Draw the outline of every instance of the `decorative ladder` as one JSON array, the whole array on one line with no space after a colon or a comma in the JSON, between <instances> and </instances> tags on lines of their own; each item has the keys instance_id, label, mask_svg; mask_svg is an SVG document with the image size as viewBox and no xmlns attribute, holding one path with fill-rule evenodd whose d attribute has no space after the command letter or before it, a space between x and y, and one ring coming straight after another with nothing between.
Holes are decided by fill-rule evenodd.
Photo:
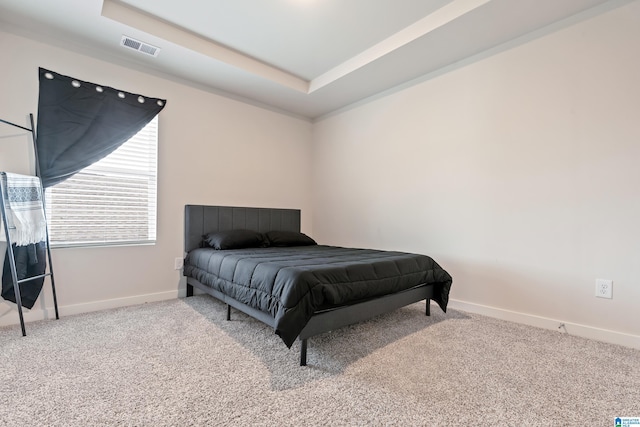
<instances>
[{"instance_id":1,"label":"decorative ladder","mask_svg":"<svg viewBox=\"0 0 640 427\"><path fill-rule=\"evenodd\" d=\"M23 315L19 284L43 278L50 277L56 319L59 319L59 315L56 295L51 253L49 239L48 224L46 227L46 245L48 273L46 271L42 274L30 277L19 279L17 275L15 258L8 225L5 208L6 204L5 198L6 190L0 180L0 213L2 217L6 237L7 249L7 255L9 262L15 295L20 321L22 336L26 336L26 332ZM29 114L31 128L26 127L0 119L0 122L25 130L31 133L35 155L36 175L39 179L40 177L39 162L36 141L36 135L33 114ZM40 184L42 192L42 203L43 212L45 212L44 190L42 188L42 182L40 178Z\"/></svg>"}]
</instances>

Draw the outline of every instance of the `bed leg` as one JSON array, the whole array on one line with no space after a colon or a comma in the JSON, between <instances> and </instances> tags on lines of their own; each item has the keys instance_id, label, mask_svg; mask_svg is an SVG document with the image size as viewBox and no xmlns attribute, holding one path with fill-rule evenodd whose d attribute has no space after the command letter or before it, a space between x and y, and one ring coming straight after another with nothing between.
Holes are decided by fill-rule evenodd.
<instances>
[{"instance_id":1,"label":"bed leg","mask_svg":"<svg viewBox=\"0 0 640 427\"><path fill-rule=\"evenodd\" d=\"M231 307L228 303L227 306L227 311L226 320L229 321L231 320Z\"/></svg>"},{"instance_id":2,"label":"bed leg","mask_svg":"<svg viewBox=\"0 0 640 427\"><path fill-rule=\"evenodd\" d=\"M190 297L193 296L194 288L192 285L188 284L186 286L186 297Z\"/></svg>"},{"instance_id":3,"label":"bed leg","mask_svg":"<svg viewBox=\"0 0 640 427\"><path fill-rule=\"evenodd\" d=\"M301 339L300 360L300 366L306 366L307 364L307 339L305 338L306 339Z\"/></svg>"},{"instance_id":4,"label":"bed leg","mask_svg":"<svg viewBox=\"0 0 640 427\"><path fill-rule=\"evenodd\" d=\"M430 316L430 299L426 299L426 305L425 314L426 316Z\"/></svg>"}]
</instances>

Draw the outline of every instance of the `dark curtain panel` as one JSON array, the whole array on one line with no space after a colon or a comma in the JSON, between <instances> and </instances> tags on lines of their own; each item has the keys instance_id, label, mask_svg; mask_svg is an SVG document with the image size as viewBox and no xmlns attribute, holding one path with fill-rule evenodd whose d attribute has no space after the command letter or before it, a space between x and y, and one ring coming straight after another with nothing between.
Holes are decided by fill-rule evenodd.
<instances>
[{"instance_id":1,"label":"dark curtain panel","mask_svg":"<svg viewBox=\"0 0 640 427\"><path fill-rule=\"evenodd\" d=\"M45 188L63 181L81 170L111 153L139 131L161 111L166 104L166 100L143 96L79 80L41 68L39 68L39 98L36 143L39 161L39 174Z\"/></svg>"},{"instance_id":2,"label":"dark curtain panel","mask_svg":"<svg viewBox=\"0 0 640 427\"><path fill-rule=\"evenodd\" d=\"M19 280L44 274L46 267L46 250L45 241L25 246L13 246L17 278ZM44 282L44 278L40 278L21 283L19 286L22 306L31 309L34 305L41 291ZM1 297L16 304L14 285L10 268L9 257L7 253L4 260L2 280L2 288Z\"/></svg>"}]
</instances>

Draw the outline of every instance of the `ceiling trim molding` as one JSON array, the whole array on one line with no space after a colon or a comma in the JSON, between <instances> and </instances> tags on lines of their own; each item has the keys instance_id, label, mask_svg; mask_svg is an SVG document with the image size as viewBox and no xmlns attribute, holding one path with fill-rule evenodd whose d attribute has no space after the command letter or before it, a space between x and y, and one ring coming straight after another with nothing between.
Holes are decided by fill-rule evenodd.
<instances>
[{"instance_id":1,"label":"ceiling trim molding","mask_svg":"<svg viewBox=\"0 0 640 427\"><path fill-rule=\"evenodd\" d=\"M107 18L175 44L259 76L286 87L304 93L308 93L309 82L305 80L253 58L179 27L116 0L104 0L101 15Z\"/></svg>"},{"instance_id":2,"label":"ceiling trim molding","mask_svg":"<svg viewBox=\"0 0 640 427\"><path fill-rule=\"evenodd\" d=\"M309 83L309 94L341 78L398 49L453 21L469 12L482 6L492 0L457 0L443 6L429 15L346 61L314 79Z\"/></svg>"}]
</instances>

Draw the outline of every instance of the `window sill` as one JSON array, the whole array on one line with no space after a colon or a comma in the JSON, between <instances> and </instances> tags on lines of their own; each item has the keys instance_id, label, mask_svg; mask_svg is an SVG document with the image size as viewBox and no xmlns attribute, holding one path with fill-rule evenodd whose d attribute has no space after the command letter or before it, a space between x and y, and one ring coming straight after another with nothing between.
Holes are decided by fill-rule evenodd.
<instances>
[{"instance_id":1,"label":"window sill","mask_svg":"<svg viewBox=\"0 0 640 427\"><path fill-rule=\"evenodd\" d=\"M51 249L82 248L90 248L113 247L119 247L142 246L154 246L156 243L155 239L154 241L142 241L120 242L107 242L85 243L50 243Z\"/></svg>"}]
</instances>

